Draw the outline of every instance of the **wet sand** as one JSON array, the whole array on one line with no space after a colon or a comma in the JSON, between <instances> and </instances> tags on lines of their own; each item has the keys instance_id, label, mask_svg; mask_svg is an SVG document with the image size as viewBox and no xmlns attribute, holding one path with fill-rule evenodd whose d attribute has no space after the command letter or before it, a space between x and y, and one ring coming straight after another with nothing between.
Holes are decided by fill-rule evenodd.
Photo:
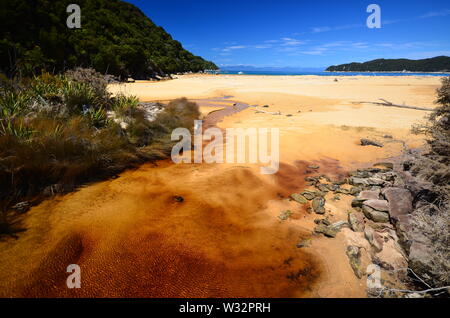
<instances>
[{"instance_id":1,"label":"wet sand","mask_svg":"<svg viewBox=\"0 0 450 318\"><path fill-rule=\"evenodd\" d=\"M269 107L247 107L238 112L225 111L229 116L213 122L221 128L236 127L280 127L281 169L275 176L260 175L257 165L227 164L192 164L174 165L169 162L146 164L135 170L122 173L118 179L88 185L73 193L46 201L23 216L23 226L28 230L20 234L20 240L8 239L0 242L0 296L51 297L365 297L365 281L356 279L345 256L346 231L341 232L334 240L315 236L311 247L299 249L295 246L301 239L311 237L317 215L308 214L303 207L285 199L291 194L306 188L304 178L310 172L307 166L313 163L320 165L319 172L341 179L349 169L399 154L404 146L420 146L424 140L409 133L410 125L423 119L425 111L389 108L353 102L383 98L392 102L431 107L439 80L434 78L340 78L336 84L329 78L201 76L188 76L172 81L157 83L137 83L111 88L136 93L144 100L162 100L185 96L192 99L209 99L202 106L202 114L207 114L236 102ZM82 289L70 290L66 288L67 264L79 264L82 271ZM345 198L339 202L326 201L332 221L343 220L350 198ZM357 141L363 137L383 140L384 148L361 147ZM290 208L294 213L289 221L278 220L280 212ZM260 113L257 109L282 113L278 115ZM184 202L174 201L175 196L183 196ZM215 99L229 95L234 97L220 101ZM383 138L390 133L393 138Z\"/></svg>"}]
</instances>

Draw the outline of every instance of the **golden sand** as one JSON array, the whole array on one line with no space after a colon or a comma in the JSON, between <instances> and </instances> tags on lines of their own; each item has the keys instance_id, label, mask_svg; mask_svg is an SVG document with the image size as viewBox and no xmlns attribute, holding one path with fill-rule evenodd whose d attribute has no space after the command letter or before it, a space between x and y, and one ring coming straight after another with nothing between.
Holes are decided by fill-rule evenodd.
<instances>
[{"instance_id":1,"label":"golden sand","mask_svg":"<svg viewBox=\"0 0 450 318\"><path fill-rule=\"evenodd\" d=\"M334 77L294 76L204 76L192 75L165 82L143 82L112 86L111 91L137 94L142 101L168 100L184 96L191 99L212 99L230 95L232 100L269 108L252 107L224 119L218 127L280 127L281 159L280 171L275 176L262 176L255 165L229 164L172 165L169 161L143 165L138 170L121 173L120 178L86 186L73 193L46 201L30 210L23 218L23 226L28 230L20 235L20 240L9 239L0 243L0 296L117 297L365 297L365 281L357 279L350 268L345 254L346 236L344 231L334 239L315 237L311 247L299 249L296 245L300 239L310 237L316 215L308 214L304 207L285 199L291 194L305 188L304 178L310 163L320 164L320 172L336 178L343 177L349 169L400 154L404 147L419 147L424 140L409 133L412 124L422 121L426 111L386 107L363 103L385 99L394 103L433 108L434 92L439 85L439 77L340 77L334 83ZM82 272L82 289L70 290L65 286L67 264L80 264ZM334 202L327 197L327 209L333 222L344 219L351 197ZM359 146L359 138L377 139L386 145L382 148ZM202 104L202 114L229 106L228 102ZM289 221L278 220L280 212L290 208L294 213ZM173 196L183 196L184 202L174 202ZM282 114L258 113L258 109ZM383 137L392 134L392 139Z\"/></svg>"}]
</instances>

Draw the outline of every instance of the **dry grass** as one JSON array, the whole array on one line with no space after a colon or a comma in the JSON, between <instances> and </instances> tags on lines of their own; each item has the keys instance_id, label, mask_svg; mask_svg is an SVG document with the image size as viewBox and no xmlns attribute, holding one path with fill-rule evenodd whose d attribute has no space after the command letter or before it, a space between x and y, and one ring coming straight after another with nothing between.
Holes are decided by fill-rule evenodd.
<instances>
[{"instance_id":1,"label":"dry grass","mask_svg":"<svg viewBox=\"0 0 450 318\"><path fill-rule=\"evenodd\" d=\"M411 169L412 174L418 178L432 183L432 191L425 196L416 204L416 208L413 214L413 222L416 228L420 230L431 241L434 254L432 267L425 273L419 273L428 278L435 287L450 285L450 246L449 242L450 198L450 76L442 81L442 86L437 92L438 97L436 103L439 105L429 117L429 122L426 126L415 127L414 131L417 133L423 133L427 135L428 149L425 154L417 155Z\"/></svg>"},{"instance_id":2,"label":"dry grass","mask_svg":"<svg viewBox=\"0 0 450 318\"><path fill-rule=\"evenodd\" d=\"M71 191L80 184L114 175L123 170L148 160L167 158L170 154L173 143L169 138L173 129L179 127L193 129L193 122L200 114L197 105L184 99L173 101L151 122L147 120L144 111L138 107L138 101L135 97L125 96L111 97L106 91L106 85L101 79L99 74L91 71L78 69L63 76L44 74L34 79L20 82L1 79L0 96L0 202L2 209L0 220L0 233L9 232L8 221L10 214L10 207L19 201L38 198L51 187L61 192ZM107 111L113 112L122 120L129 124L126 128L107 117Z\"/></svg>"}]
</instances>

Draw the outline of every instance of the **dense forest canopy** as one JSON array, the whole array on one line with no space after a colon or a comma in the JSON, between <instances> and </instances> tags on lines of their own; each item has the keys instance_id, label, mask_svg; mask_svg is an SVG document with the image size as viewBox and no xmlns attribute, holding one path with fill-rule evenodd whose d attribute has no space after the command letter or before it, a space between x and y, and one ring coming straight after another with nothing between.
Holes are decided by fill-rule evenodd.
<instances>
[{"instance_id":1,"label":"dense forest canopy","mask_svg":"<svg viewBox=\"0 0 450 318\"><path fill-rule=\"evenodd\" d=\"M417 72L450 72L450 57L444 56L441 56L432 58L419 60L399 59L379 59L370 61L363 63L354 63L331 66L326 69L326 71L339 72L339 71L362 72L380 72L384 71L389 72L400 72L404 71Z\"/></svg>"},{"instance_id":2,"label":"dense forest canopy","mask_svg":"<svg viewBox=\"0 0 450 318\"><path fill-rule=\"evenodd\" d=\"M0 71L10 76L19 73L27 75L43 71L58 72L78 66L93 67L98 71L124 77L145 78L166 73L170 74L191 71L195 72L207 69L217 69L216 65L188 52L161 27L157 26L134 5L118 0L79 0L75 2L81 7L81 29L69 29L65 23L69 15L65 8L74 1L68 0L1 0L0 5L0 18L2 29L0 40Z\"/></svg>"}]
</instances>

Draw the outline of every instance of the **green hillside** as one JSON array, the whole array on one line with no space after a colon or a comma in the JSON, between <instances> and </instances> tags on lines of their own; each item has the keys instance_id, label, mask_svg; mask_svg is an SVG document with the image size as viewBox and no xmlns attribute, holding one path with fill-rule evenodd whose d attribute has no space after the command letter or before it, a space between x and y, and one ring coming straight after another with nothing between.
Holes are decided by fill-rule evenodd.
<instances>
[{"instance_id":1,"label":"green hillside","mask_svg":"<svg viewBox=\"0 0 450 318\"><path fill-rule=\"evenodd\" d=\"M419 60L399 59L379 59L370 61L363 63L351 63L328 67L325 71L338 72L342 71L357 72L401 72L405 70L412 72L450 72L450 57L444 56L441 56L432 58Z\"/></svg>"},{"instance_id":2,"label":"green hillside","mask_svg":"<svg viewBox=\"0 0 450 318\"><path fill-rule=\"evenodd\" d=\"M94 68L98 71L124 77L145 78L164 74L191 71L195 72L207 69L217 69L216 65L188 52L161 27L157 26L134 5L118 0L79 0L75 2L81 7L81 29L69 29L66 25L68 14L66 10L67 6L75 1L67 0L9 0L0 2L0 18L2 29L0 40L0 71L10 76L20 71L24 76L43 71L57 72L78 66Z\"/></svg>"}]
</instances>

